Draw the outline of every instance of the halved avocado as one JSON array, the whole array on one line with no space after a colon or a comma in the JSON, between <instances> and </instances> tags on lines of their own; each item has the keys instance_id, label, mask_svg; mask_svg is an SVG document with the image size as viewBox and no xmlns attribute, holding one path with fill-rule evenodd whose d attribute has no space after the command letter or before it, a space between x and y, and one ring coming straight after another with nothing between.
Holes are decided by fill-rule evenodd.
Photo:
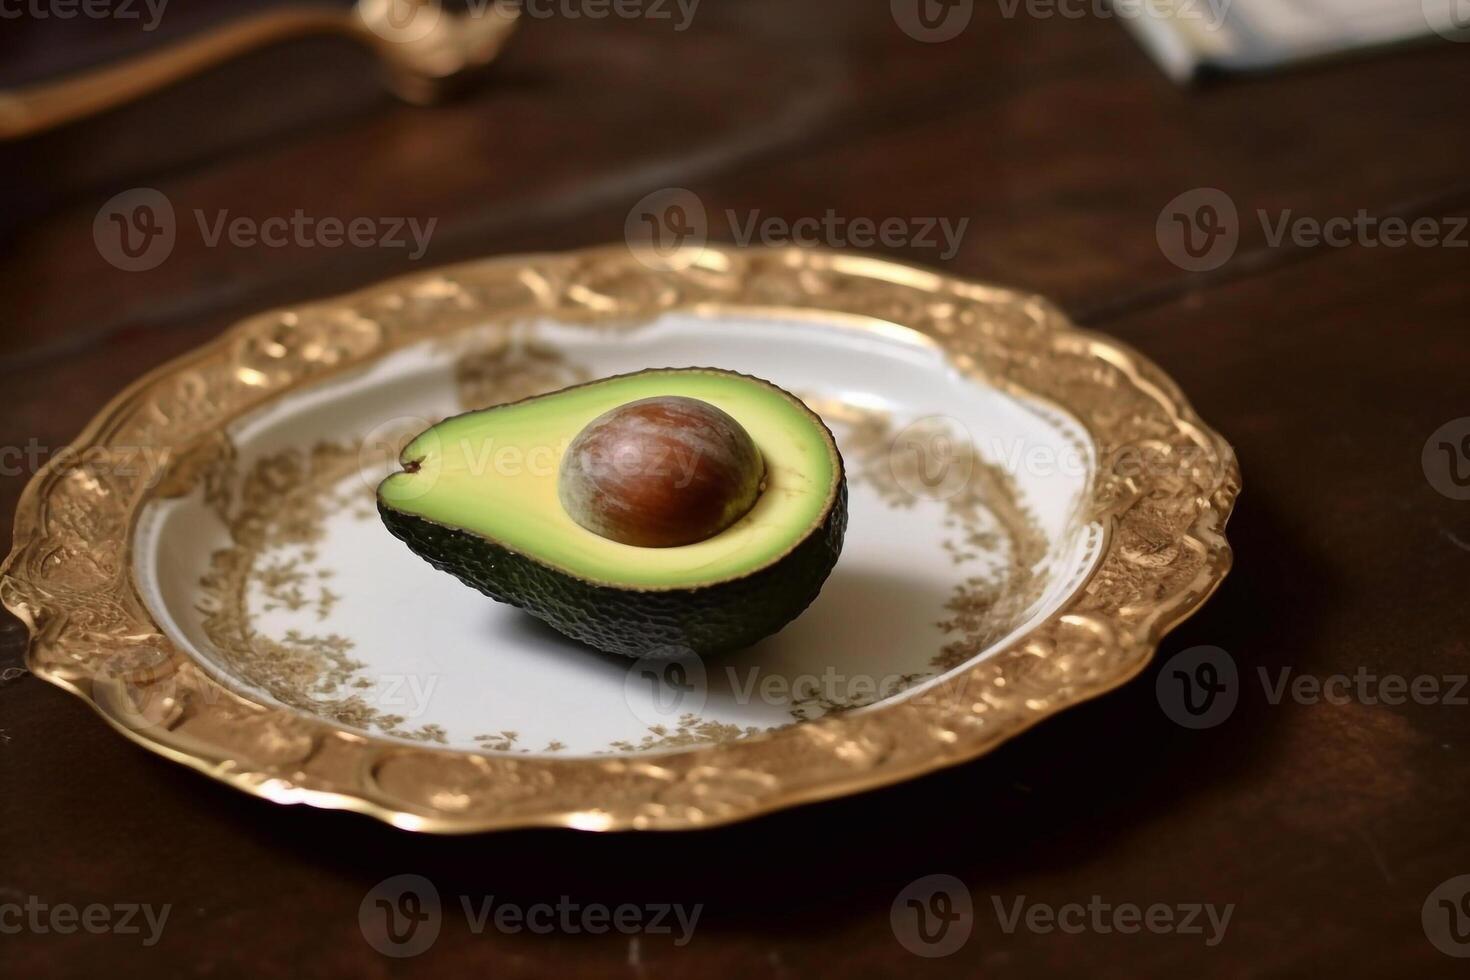
<instances>
[{"instance_id":1,"label":"halved avocado","mask_svg":"<svg viewBox=\"0 0 1470 980\"><path fill-rule=\"evenodd\" d=\"M401 453L402 468L378 486L378 507L386 527L421 557L492 598L519 606L563 633L600 650L636 657L693 651L704 656L746 646L784 627L815 599L840 553L847 519L845 474L835 442L821 419L793 395L763 380L715 368L657 369L613 377L447 419L421 433ZM673 547L642 547L611 540L583 527L567 513L558 495L559 470L569 445L595 418L640 399L672 397L698 399L727 413L750 435L765 464L763 489L744 517L705 540Z\"/></svg>"}]
</instances>

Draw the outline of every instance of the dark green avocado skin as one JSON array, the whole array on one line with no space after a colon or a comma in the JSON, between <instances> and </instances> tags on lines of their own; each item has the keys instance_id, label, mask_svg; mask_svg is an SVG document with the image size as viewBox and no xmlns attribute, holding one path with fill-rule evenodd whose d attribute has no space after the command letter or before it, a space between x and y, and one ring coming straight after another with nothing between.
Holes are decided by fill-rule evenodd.
<instances>
[{"instance_id":1,"label":"dark green avocado skin","mask_svg":"<svg viewBox=\"0 0 1470 980\"><path fill-rule=\"evenodd\" d=\"M384 525L417 555L490 597L522 608L559 631L598 650L632 657L681 655L688 650L703 657L745 647L783 628L815 599L836 562L841 549L847 522L847 488L844 476L826 521L784 558L748 576L698 588L655 591L639 591L589 583L507 549L483 537L378 505Z\"/></svg>"}]
</instances>

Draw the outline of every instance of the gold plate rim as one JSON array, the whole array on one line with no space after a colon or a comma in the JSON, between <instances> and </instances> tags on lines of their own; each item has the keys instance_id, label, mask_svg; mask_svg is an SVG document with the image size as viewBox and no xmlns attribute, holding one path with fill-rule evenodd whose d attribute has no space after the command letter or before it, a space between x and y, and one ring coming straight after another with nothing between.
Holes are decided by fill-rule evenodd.
<instances>
[{"instance_id":1,"label":"gold plate rim","mask_svg":"<svg viewBox=\"0 0 1470 980\"><path fill-rule=\"evenodd\" d=\"M35 674L79 696L131 741L253 795L279 802L358 811L403 829L464 834L536 825L603 830L707 828L885 785L976 758L1060 710L1118 688L1144 669L1164 634L1197 609L1217 588L1232 564L1224 530L1241 481L1230 444L1204 424L1163 370L1123 343L1077 327L1043 298L866 255L800 248L753 249L707 246L677 264L618 245L576 251L483 259L403 276L353 293L253 316L128 386L89 423L67 453L56 455L26 486L17 508L13 549L0 569L0 599L31 632L26 662ZM216 447L224 424L288 391L364 365L402 346L479 325L542 318L603 326L642 323L669 312L727 313L743 309L778 316L857 315L915 330L937 344L957 370L1058 405L1087 427L1106 463L1091 486L1087 514L1105 528L1097 567L1044 620L990 655L910 698L740 739L649 755L600 758L519 757L411 745L346 730L284 708L258 704L219 684L165 637L136 592L131 544L138 512L152 496L184 493ZM161 480L119 466L122 450L147 445L166 449Z\"/></svg>"}]
</instances>

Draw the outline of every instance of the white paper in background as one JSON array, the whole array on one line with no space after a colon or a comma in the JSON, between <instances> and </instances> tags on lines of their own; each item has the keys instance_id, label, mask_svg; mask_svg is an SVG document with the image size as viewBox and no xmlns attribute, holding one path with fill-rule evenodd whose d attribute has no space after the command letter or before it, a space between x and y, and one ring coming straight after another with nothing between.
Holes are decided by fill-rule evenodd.
<instances>
[{"instance_id":1,"label":"white paper in background","mask_svg":"<svg viewBox=\"0 0 1470 980\"><path fill-rule=\"evenodd\" d=\"M1112 0L1113 15L1132 30L1154 59L1175 81L1188 81L1204 69L1244 72L1264 70L1419 39L1436 38L1470 42L1470 0Z\"/></svg>"}]
</instances>

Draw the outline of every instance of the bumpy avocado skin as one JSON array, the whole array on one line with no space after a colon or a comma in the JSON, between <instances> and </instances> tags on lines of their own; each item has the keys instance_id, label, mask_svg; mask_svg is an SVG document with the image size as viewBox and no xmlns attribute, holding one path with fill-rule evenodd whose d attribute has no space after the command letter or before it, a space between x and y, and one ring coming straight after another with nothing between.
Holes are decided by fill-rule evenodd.
<instances>
[{"instance_id":1,"label":"bumpy avocado skin","mask_svg":"<svg viewBox=\"0 0 1470 980\"><path fill-rule=\"evenodd\" d=\"M678 655L688 649L704 657L748 646L786 626L816 598L840 554L847 522L847 486L843 476L826 520L782 559L748 576L696 588L647 591L593 584L547 566L527 556L509 550L483 537L395 510L379 501L379 512L387 528L426 561L494 599L518 606L566 635L605 652L629 656Z\"/></svg>"}]
</instances>

